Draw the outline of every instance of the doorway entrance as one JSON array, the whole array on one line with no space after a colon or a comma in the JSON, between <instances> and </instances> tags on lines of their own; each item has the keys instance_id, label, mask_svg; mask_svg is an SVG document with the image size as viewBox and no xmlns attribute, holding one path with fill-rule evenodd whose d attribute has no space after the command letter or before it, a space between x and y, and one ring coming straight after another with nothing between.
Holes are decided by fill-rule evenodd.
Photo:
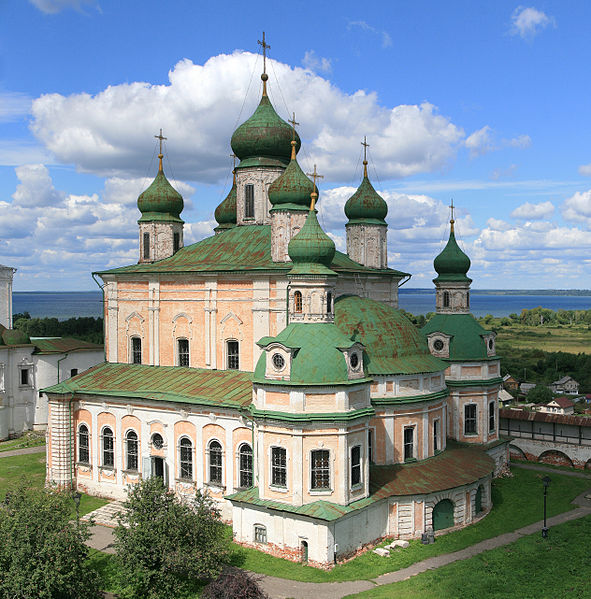
<instances>
[{"instance_id":1,"label":"doorway entrance","mask_svg":"<svg viewBox=\"0 0 591 599\"><path fill-rule=\"evenodd\" d=\"M436 504L433 509L432 516L433 531L442 530L454 526L454 506L451 500L447 499L444 499Z\"/></svg>"},{"instance_id":2,"label":"doorway entrance","mask_svg":"<svg viewBox=\"0 0 591 599\"><path fill-rule=\"evenodd\" d=\"M152 476L160 477L160 478L164 479L164 460L162 457L152 456Z\"/></svg>"},{"instance_id":3,"label":"doorway entrance","mask_svg":"<svg viewBox=\"0 0 591 599\"><path fill-rule=\"evenodd\" d=\"M307 563L308 561L308 542L303 540L301 542L301 555L302 563Z\"/></svg>"}]
</instances>

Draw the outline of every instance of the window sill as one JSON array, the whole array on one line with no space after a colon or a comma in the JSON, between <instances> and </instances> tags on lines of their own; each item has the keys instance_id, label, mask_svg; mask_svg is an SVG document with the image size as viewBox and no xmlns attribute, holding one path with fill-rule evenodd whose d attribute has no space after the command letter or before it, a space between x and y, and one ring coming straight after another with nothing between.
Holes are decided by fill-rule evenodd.
<instances>
[{"instance_id":1,"label":"window sill","mask_svg":"<svg viewBox=\"0 0 591 599\"><path fill-rule=\"evenodd\" d=\"M138 475L140 474L139 470L135 469L133 470L123 470L122 473L128 475Z\"/></svg>"},{"instance_id":2,"label":"window sill","mask_svg":"<svg viewBox=\"0 0 591 599\"><path fill-rule=\"evenodd\" d=\"M309 489L309 494L314 496L323 495L332 495L334 491L332 490L334 489Z\"/></svg>"},{"instance_id":3,"label":"window sill","mask_svg":"<svg viewBox=\"0 0 591 599\"><path fill-rule=\"evenodd\" d=\"M113 466L107 466L101 465L99 466L98 467L99 471L109 472L111 476L112 475L115 475L117 471L117 469Z\"/></svg>"},{"instance_id":4,"label":"window sill","mask_svg":"<svg viewBox=\"0 0 591 599\"><path fill-rule=\"evenodd\" d=\"M464 433L464 437L472 437L474 438L479 436L478 433Z\"/></svg>"},{"instance_id":5,"label":"window sill","mask_svg":"<svg viewBox=\"0 0 591 599\"><path fill-rule=\"evenodd\" d=\"M177 477L176 482L181 483L186 483L193 484L196 482L191 478L178 478Z\"/></svg>"},{"instance_id":6,"label":"window sill","mask_svg":"<svg viewBox=\"0 0 591 599\"><path fill-rule=\"evenodd\" d=\"M351 487L351 492L354 493L359 492L357 491L363 490L364 486L363 483L359 483L354 485Z\"/></svg>"},{"instance_id":7,"label":"window sill","mask_svg":"<svg viewBox=\"0 0 591 599\"><path fill-rule=\"evenodd\" d=\"M225 492L226 488L225 486L220 483L207 482L206 481L205 486L210 488L215 492Z\"/></svg>"},{"instance_id":8,"label":"window sill","mask_svg":"<svg viewBox=\"0 0 591 599\"><path fill-rule=\"evenodd\" d=\"M274 491L281 493L288 493L288 488L285 486L283 486L269 485L269 490Z\"/></svg>"},{"instance_id":9,"label":"window sill","mask_svg":"<svg viewBox=\"0 0 591 599\"><path fill-rule=\"evenodd\" d=\"M418 461L416 457L415 459L414 457L412 458L408 458L404 460L404 463L414 463Z\"/></svg>"}]
</instances>

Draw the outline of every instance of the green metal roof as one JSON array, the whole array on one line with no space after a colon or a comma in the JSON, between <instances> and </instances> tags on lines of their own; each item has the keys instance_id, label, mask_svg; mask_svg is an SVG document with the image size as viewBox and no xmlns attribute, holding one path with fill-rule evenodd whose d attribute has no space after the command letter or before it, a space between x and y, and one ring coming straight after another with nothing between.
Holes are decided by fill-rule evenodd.
<instances>
[{"instance_id":1,"label":"green metal roof","mask_svg":"<svg viewBox=\"0 0 591 599\"><path fill-rule=\"evenodd\" d=\"M339 349L347 349L356 344L332 323L291 323L275 337L263 337L257 344L264 348L270 344L276 342L295 350L291 365L290 379L285 381L276 381L265 379L266 361L266 352L262 353L256 367L253 380L257 383L287 385L338 385L364 382L365 379L350 381L346 362L343 352Z\"/></svg>"},{"instance_id":2,"label":"green metal roof","mask_svg":"<svg viewBox=\"0 0 591 599\"><path fill-rule=\"evenodd\" d=\"M311 193L314 191L314 184L303 172L297 161L295 151L295 142L292 142L292 150L291 159L287 167L281 176L276 179L269 187L268 194L271 204L276 208L285 208L288 206L294 206L296 210L309 209Z\"/></svg>"},{"instance_id":3,"label":"green metal roof","mask_svg":"<svg viewBox=\"0 0 591 599\"><path fill-rule=\"evenodd\" d=\"M215 218L218 223L218 227L215 228L216 231L231 228L236 225L237 219L237 209L236 207L237 199L236 176L234 171L233 178L233 185L230 191L226 197L217 207L214 214Z\"/></svg>"},{"instance_id":4,"label":"green metal roof","mask_svg":"<svg viewBox=\"0 0 591 599\"><path fill-rule=\"evenodd\" d=\"M290 275L335 275L334 271L329 270L334 258L336 250L334 241L323 231L318 222L315 210L309 210L305 223L299 232L289 241L288 248L289 257L292 259L293 265Z\"/></svg>"},{"instance_id":5,"label":"green metal roof","mask_svg":"<svg viewBox=\"0 0 591 599\"><path fill-rule=\"evenodd\" d=\"M347 201L345 205L345 213L349 220L349 224L360 223L372 223L386 225L385 219L388 212L387 204L384 200L375 190L365 172L362 182L356 191Z\"/></svg>"},{"instance_id":6,"label":"green metal roof","mask_svg":"<svg viewBox=\"0 0 591 599\"><path fill-rule=\"evenodd\" d=\"M160 169L151 185L138 197L137 204L138 208L142 214L138 222L164 221L167 222L183 222L180 217L184 205L182 196L174 189L165 176L163 170Z\"/></svg>"},{"instance_id":7,"label":"green metal roof","mask_svg":"<svg viewBox=\"0 0 591 599\"><path fill-rule=\"evenodd\" d=\"M494 469L494 461L479 447L469 447L449 444L450 448L438 455L423 461L407 464L399 464L388 466L372 466L370 470L370 495L366 498L353 502L348 505L342 505L322 500L299 506L293 506L276 501L259 499L259 489L255 487L226 496L230 501L243 503L278 511L296 514L326 521L333 521L389 497L419 495L435 493L473 483L490 475Z\"/></svg>"},{"instance_id":8,"label":"green metal roof","mask_svg":"<svg viewBox=\"0 0 591 599\"><path fill-rule=\"evenodd\" d=\"M236 273L240 272L265 271L287 273L292 267L291 263L273 262L271 254L271 225L249 225L234 227L219 234L182 248L171 257L152 263L136 264L99 272L94 274L138 274L196 272L227 272ZM375 269L366 267L355 262L343 253L336 252L330 268L338 272L357 273L373 273L385 276L407 277L407 273L391 269Z\"/></svg>"},{"instance_id":9,"label":"green metal roof","mask_svg":"<svg viewBox=\"0 0 591 599\"><path fill-rule=\"evenodd\" d=\"M434 260L434 267L439 276L433 282L459 281L472 282L466 275L471 265L469 257L460 249L456 241L452 220L452 225L448 242L443 250Z\"/></svg>"},{"instance_id":10,"label":"green metal roof","mask_svg":"<svg viewBox=\"0 0 591 599\"><path fill-rule=\"evenodd\" d=\"M291 151L291 143L293 132L292 127L278 116L269 99L264 88L261 100L257 108L251 117L239 126L233 134L231 140L232 150L241 161L237 168L243 168L251 166L285 166L289 162ZM299 136L295 133L298 151L301 144Z\"/></svg>"},{"instance_id":11,"label":"green metal roof","mask_svg":"<svg viewBox=\"0 0 591 599\"><path fill-rule=\"evenodd\" d=\"M103 351L103 345L72 338L58 337L32 337L31 341L36 347L35 354L55 354L82 351Z\"/></svg>"},{"instance_id":12,"label":"green metal roof","mask_svg":"<svg viewBox=\"0 0 591 599\"><path fill-rule=\"evenodd\" d=\"M226 371L194 368L114 363L102 363L68 380L44 389L46 393L65 394L77 393L103 396L131 398L233 408L243 408L251 402L252 390L252 373L230 370Z\"/></svg>"},{"instance_id":13,"label":"green metal roof","mask_svg":"<svg viewBox=\"0 0 591 599\"><path fill-rule=\"evenodd\" d=\"M450 349L448 361L495 360L499 357L489 357L483 336L492 333L484 329L471 314L435 314L421 330L425 336L438 331L450 336Z\"/></svg>"},{"instance_id":14,"label":"green metal roof","mask_svg":"<svg viewBox=\"0 0 591 599\"><path fill-rule=\"evenodd\" d=\"M407 374L437 372L445 370L447 364L430 354L426 341L417 328L399 311L381 302L355 296L340 296L335 302L335 325L347 336L365 345L365 364L368 375Z\"/></svg>"}]
</instances>

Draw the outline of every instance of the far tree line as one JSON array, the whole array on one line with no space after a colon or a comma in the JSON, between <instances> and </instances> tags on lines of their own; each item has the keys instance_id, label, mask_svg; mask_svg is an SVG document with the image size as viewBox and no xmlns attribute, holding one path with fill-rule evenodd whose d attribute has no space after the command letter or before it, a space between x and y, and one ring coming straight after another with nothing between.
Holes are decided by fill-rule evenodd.
<instances>
[{"instance_id":1,"label":"far tree line","mask_svg":"<svg viewBox=\"0 0 591 599\"><path fill-rule=\"evenodd\" d=\"M29 337L68 337L100 344L104 343L103 330L103 318L99 317L82 317L72 318L65 320L59 320L56 318L32 318L29 312L18 313L13 315L13 328L23 331Z\"/></svg>"}]
</instances>

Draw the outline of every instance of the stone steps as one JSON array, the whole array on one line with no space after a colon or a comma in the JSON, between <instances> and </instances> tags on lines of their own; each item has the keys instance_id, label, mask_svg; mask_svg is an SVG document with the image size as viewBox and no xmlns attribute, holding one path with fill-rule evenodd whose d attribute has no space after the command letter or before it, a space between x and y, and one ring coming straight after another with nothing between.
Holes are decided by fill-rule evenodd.
<instances>
[{"instance_id":1,"label":"stone steps","mask_svg":"<svg viewBox=\"0 0 591 599\"><path fill-rule=\"evenodd\" d=\"M80 519L86 521L92 519L96 524L112 528L118 527L118 517L125 509L122 501L113 501L87 514Z\"/></svg>"}]
</instances>

